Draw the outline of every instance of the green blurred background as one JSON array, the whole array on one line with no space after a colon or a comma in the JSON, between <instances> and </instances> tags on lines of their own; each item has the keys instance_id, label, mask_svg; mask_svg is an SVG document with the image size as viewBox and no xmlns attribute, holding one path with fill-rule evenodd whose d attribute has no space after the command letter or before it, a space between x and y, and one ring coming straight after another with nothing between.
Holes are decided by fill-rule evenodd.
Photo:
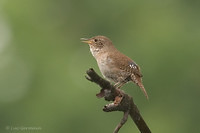
<instances>
[{"instance_id":1,"label":"green blurred background","mask_svg":"<svg viewBox=\"0 0 200 133\"><path fill-rule=\"evenodd\" d=\"M123 89L132 96L140 111L153 133L200 133L200 106L199 102L200 98L200 87L199 83L200 79L200 2L197 0L168 0L164 1L154 0L150 1L140 0L82 0L1 0L0 3L0 113L0 133L15 132L24 132L59 133L63 132L68 133L111 133L120 120L123 114L121 112L105 113L101 109L107 102L102 99L98 99L94 96L99 90L98 86L89 82L84 78L86 69L92 67L99 73L100 73L96 63L89 51L89 47L85 44L81 43L79 39L82 37L91 37L97 35L104 35L110 38L118 49L136 61L141 67L144 76L143 81L149 95L150 99L146 101L145 97L137 86L130 83L124 86ZM122 133L139 132L133 121L129 118L127 122L119 132ZM41 128L38 130L23 130L23 127Z\"/></svg>"}]
</instances>

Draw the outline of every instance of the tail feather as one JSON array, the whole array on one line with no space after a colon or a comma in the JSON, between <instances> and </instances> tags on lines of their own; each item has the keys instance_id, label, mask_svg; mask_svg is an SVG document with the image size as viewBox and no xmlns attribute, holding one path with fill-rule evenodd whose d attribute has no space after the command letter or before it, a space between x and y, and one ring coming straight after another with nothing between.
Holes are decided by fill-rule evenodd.
<instances>
[{"instance_id":1,"label":"tail feather","mask_svg":"<svg viewBox=\"0 0 200 133\"><path fill-rule=\"evenodd\" d=\"M142 83L142 78L136 75L132 75L134 76L131 76L134 83L136 83L140 88L143 92L146 98L149 99L148 95L145 89L143 84Z\"/></svg>"},{"instance_id":2,"label":"tail feather","mask_svg":"<svg viewBox=\"0 0 200 133\"><path fill-rule=\"evenodd\" d=\"M140 87L147 99L149 99L148 95L142 83L143 82L138 82L137 86L138 85Z\"/></svg>"}]
</instances>

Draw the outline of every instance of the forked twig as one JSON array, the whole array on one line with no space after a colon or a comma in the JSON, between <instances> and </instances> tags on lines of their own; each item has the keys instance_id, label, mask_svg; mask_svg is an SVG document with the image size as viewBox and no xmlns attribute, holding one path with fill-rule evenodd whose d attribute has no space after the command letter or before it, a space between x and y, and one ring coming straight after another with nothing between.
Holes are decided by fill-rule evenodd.
<instances>
[{"instance_id":1,"label":"forked twig","mask_svg":"<svg viewBox=\"0 0 200 133\"><path fill-rule=\"evenodd\" d=\"M118 132L120 129L126 122L128 118L128 115L130 115L132 119L133 120L140 131L142 133L151 133L150 129L149 128L142 117L136 105L135 105L133 100L132 97L125 93L121 90L120 89L116 89L111 83L106 80L102 78L91 68L86 72L87 74L86 79L99 85L101 88L100 92L97 94L95 95L99 98L105 97L103 98L107 101L115 101L112 103L108 104L104 106L103 111L108 112L116 111L120 111L124 112L123 118L122 118L120 122L115 129L113 133L118 133Z\"/></svg>"}]
</instances>

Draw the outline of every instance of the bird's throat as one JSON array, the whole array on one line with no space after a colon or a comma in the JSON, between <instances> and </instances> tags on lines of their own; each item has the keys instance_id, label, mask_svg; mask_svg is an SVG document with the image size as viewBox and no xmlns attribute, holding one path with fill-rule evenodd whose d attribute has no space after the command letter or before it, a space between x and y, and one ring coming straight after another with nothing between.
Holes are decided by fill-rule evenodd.
<instances>
[{"instance_id":1,"label":"bird's throat","mask_svg":"<svg viewBox=\"0 0 200 133\"><path fill-rule=\"evenodd\" d=\"M92 54L96 59L98 55L100 49L98 48L96 48L92 46L90 46L90 50Z\"/></svg>"}]
</instances>

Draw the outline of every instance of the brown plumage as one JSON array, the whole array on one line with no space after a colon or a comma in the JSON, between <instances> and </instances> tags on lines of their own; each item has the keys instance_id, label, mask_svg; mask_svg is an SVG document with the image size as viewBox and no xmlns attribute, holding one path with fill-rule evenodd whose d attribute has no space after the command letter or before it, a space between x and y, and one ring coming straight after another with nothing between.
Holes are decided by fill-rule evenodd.
<instances>
[{"instance_id":1,"label":"brown plumage","mask_svg":"<svg viewBox=\"0 0 200 133\"><path fill-rule=\"evenodd\" d=\"M107 79L114 82L116 87L119 88L123 86L126 83L130 81L131 81L138 85L144 93L147 99L148 99L148 96L146 91L142 83L142 75L139 67L135 62L125 55L119 52L114 46L111 41L107 37L103 36L96 36L89 39L82 39L82 41L89 44L90 48L90 50L92 54L96 60L98 64L100 70L103 76Z\"/></svg>"}]
</instances>

